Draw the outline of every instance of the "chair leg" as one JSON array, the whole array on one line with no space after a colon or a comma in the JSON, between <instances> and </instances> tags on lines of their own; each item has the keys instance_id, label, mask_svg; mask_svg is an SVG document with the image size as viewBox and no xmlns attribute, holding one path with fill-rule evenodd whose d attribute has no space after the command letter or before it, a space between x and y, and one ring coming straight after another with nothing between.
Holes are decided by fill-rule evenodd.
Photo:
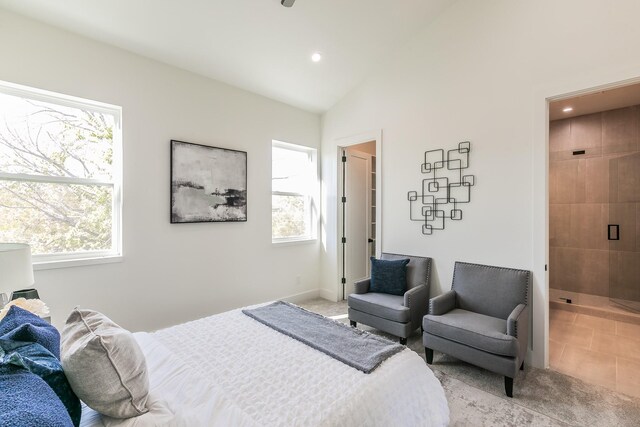
<instances>
[{"instance_id":1,"label":"chair leg","mask_svg":"<svg viewBox=\"0 0 640 427\"><path fill-rule=\"evenodd\" d=\"M521 365L520 370L524 370L524 360Z\"/></svg>"},{"instance_id":2,"label":"chair leg","mask_svg":"<svg viewBox=\"0 0 640 427\"><path fill-rule=\"evenodd\" d=\"M401 345L406 345L407 343L407 338L403 338L401 337L399 341Z\"/></svg>"},{"instance_id":3,"label":"chair leg","mask_svg":"<svg viewBox=\"0 0 640 427\"><path fill-rule=\"evenodd\" d=\"M426 361L428 364L432 364L433 362L433 350L426 347L425 348Z\"/></svg>"},{"instance_id":4,"label":"chair leg","mask_svg":"<svg viewBox=\"0 0 640 427\"><path fill-rule=\"evenodd\" d=\"M505 391L507 396L511 398L513 397L513 378L512 378L505 376Z\"/></svg>"},{"instance_id":5,"label":"chair leg","mask_svg":"<svg viewBox=\"0 0 640 427\"><path fill-rule=\"evenodd\" d=\"M357 326L357 322L352 320L350 320L350 326L355 328Z\"/></svg>"}]
</instances>

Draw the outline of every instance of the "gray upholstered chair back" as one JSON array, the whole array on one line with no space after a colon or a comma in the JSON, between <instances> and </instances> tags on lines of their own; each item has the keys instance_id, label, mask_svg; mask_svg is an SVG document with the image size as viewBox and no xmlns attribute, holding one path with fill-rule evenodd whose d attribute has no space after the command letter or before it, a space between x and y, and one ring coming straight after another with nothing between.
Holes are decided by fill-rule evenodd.
<instances>
[{"instance_id":1,"label":"gray upholstered chair back","mask_svg":"<svg viewBox=\"0 0 640 427\"><path fill-rule=\"evenodd\" d=\"M431 265L432 258L426 257L420 257L403 255L386 253L382 253L381 259L386 260L410 259L407 265L407 289L411 289L419 285L424 285L429 292L430 283Z\"/></svg>"},{"instance_id":2,"label":"gray upholstered chair back","mask_svg":"<svg viewBox=\"0 0 640 427\"><path fill-rule=\"evenodd\" d=\"M454 269L452 288L456 293L456 306L461 309L503 319L507 319L515 307L520 304L527 304L531 275L529 271L524 270L456 262Z\"/></svg>"}]
</instances>

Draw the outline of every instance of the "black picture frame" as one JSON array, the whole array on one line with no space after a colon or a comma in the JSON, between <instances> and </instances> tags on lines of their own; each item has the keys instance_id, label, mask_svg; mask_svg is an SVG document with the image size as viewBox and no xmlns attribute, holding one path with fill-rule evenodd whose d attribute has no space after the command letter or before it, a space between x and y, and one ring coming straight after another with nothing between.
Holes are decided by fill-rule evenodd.
<instances>
[{"instance_id":1,"label":"black picture frame","mask_svg":"<svg viewBox=\"0 0 640 427\"><path fill-rule=\"evenodd\" d=\"M175 140L170 141L170 220L171 224L214 222L247 222L247 152Z\"/></svg>"}]
</instances>

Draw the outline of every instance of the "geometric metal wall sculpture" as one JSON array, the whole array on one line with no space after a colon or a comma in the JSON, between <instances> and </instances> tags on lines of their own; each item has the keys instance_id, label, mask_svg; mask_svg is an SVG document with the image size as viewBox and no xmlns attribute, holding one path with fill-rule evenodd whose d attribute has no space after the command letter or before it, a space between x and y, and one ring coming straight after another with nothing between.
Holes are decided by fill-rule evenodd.
<instances>
[{"instance_id":1,"label":"geometric metal wall sculpture","mask_svg":"<svg viewBox=\"0 0 640 427\"><path fill-rule=\"evenodd\" d=\"M410 220L422 222L422 234L427 235L432 235L434 230L444 230L446 220L462 220L463 216L462 205L471 202L471 187L475 185L475 176L464 174L465 170L469 168L470 141L459 142L457 148L446 151L443 149L431 150L424 152L424 161L421 166L421 172L427 176L422 181L422 187L420 191L408 191L408 199L410 206Z\"/></svg>"}]
</instances>

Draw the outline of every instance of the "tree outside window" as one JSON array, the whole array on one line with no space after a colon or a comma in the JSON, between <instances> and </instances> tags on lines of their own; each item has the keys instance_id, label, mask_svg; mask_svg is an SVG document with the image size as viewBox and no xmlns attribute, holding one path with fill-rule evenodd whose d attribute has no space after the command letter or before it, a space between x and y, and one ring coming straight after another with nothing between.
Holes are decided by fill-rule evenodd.
<instances>
[{"instance_id":1,"label":"tree outside window","mask_svg":"<svg viewBox=\"0 0 640 427\"><path fill-rule=\"evenodd\" d=\"M308 240L315 238L315 225L314 220L317 216L314 196L317 186L317 174L316 149L275 141L273 141L272 148L272 238L273 242Z\"/></svg>"},{"instance_id":2,"label":"tree outside window","mask_svg":"<svg viewBox=\"0 0 640 427\"><path fill-rule=\"evenodd\" d=\"M0 241L30 243L35 261L66 257L74 259L119 254L120 182L119 150L120 146L120 112L119 108L20 87L0 85Z\"/></svg>"}]
</instances>

